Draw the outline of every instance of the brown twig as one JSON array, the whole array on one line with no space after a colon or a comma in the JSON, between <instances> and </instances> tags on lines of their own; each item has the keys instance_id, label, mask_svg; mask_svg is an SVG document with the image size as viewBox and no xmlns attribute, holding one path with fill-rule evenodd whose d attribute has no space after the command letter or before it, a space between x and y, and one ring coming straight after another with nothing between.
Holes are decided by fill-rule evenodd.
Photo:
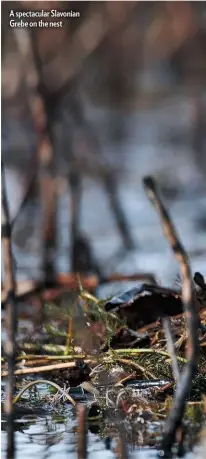
<instances>
[{"instance_id":1,"label":"brown twig","mask_svg":"<svg viewBox=\"0 0 206 459\"><path fill-rule=\"evenodd\" d=\"M136 376L136 372L134 372L130 374L125 377L124 377L121 379L116 383L115 382L115 387L118 386L124 385L127 382L135 379Z\"/></svg>"},{"instance_id":2,"label":"brown twig","mask_svg":"<svg viewBox=\"0 0 206 459\"><path fill-rule=\"evenodd\" d=\"M52 127L53 107L49 103L43 83L41 64L37 47L35 31L30 34L24 30L14 31L15 37L25 70L26 81L28 88L28 100L34 124L38 137L38 148L37 152L38 174L41 201L43 248L43 271L45 278L45 282L53 280L54 275L53 260L53 253L55 246L55 199L53 171L54 166L53 161L53 132Z\"/></svg>"},{"instance_id":3,"label":"brown twig","mask_svg":"<svg viewBox=\"0 0 206 459\"><path fill-rule=\"evenodd\" d=\"M45 281L53 282L55 276L55 272L53 264L56 236L55 232L56 228L55 216L56 200L54 173L54 145L53 122L54 113L56 106L50 103L44 81L41 61L37 42L36 31L31 28L30 43L30 54L32 58L33 71L36 76L36 86L33 90L33 104L31 99L30 105L35 126L39 139L38 151L39 171L39 180L41 199L43 226L43 270Z\"/></svg>"},{"instance_id":4,"label":"brown twig","mask_svg":"<svg viewBox=\"0 0 206 459\"><path fill-rule=\"evenodd\" d=\"M71 170L69 174L70 196L70 202L71 224L71 233L70 237L71 241L71 248L72 254L71 265L71 270L75 272L79 272L75 268L76 259L75 257L74 250L74 246L76 241L80 234L80 214L81 194L82 196L81 189L81 180L80 175L77 171L73 171ZM69 153L72 154L72 152Z\"/></svg>"},{"instance_id":5,"label":"brown twig","mask_svg":"<svg viewBox=\"0 0 206 459\"><path fill-rule=\"evenodd\" d=\"M77 366L76 362L68 362L64 363L49 365L44 365L36 367L30 368L19 369L14 372L14 375L24 375L40 373L50 371L61 369L75 368ZM8 372L7 371L3 371L1 374L2 377L8 376ZM84 363L89 365L92 361L91 359L85 360L84 359Z\"/></svg>"},{"instance_id":6,"label":"brown twig","mask_svg":"<svg viewBox=\"0 0 206 459\"><path fill-rule=\"evenodd\" d=\"M19 355L16 360L17 362L22 361L26 361L28 364L28 361L33 361L34 359L37 361L44 359L48 361L55 361L67 360L65 361L72 360L76 360L80 359L81 360L87 357L86 356L83 352L82 354L64 355L48 355L44 354L40 355L31 354L23 355Z\"/></svg>"},{"instance_id":7,"label":"brown twig","mask_svg":"<svg viewBox=\"0 0 206 459\"><path fill-rule=\"evenodd\" d=\"M120 419L117 419L119 426L119 436L117 448L117 458L120 459L128 459L129 455L128 456L128 451L126 439L126 433L125 428L123 423L121 423Z\"/></svg>"},{"instance_id":8,"label":"brown twig","mask_svg":"<svg viewBox=\"0 0 206 459\"><path fill-rule=\"evenodd\" d=\"M17 308L15 292L16 287L14 270L13 267L13 262L11 242L11 230L9 212L8 203L6 194L5 175L4 166L2 161L1 165L2 171L2 183L1 187L2 199L2 221L1 223L3 248L4 254L5 279L6 301L6 337L4 347L6 357L8 364L8 370L7 374L8 378L6 388L5 411L7 419L7 458L12 459L15 454L14 423L14 412L12 400L13 400L14 382L15 358L15 342L17 326Z\"/></svg>"},{"instance_id":9,"label":"brown twig","mask_svg":"<svg viewBox=\"0 0 206 459\"><path fill-rule=\"evenodd\" d=\"M81 404L82 405L78 404L80 405L77 405L77 419L78 423L77 432L77 445L78 459L86 459L87 455L87 411L85 406Z\"/></svg>"},{"instance_id":10,"label":"brown twig","mask_svg":"<svg viewBox=\"0 0 206 459\"><path fill-rule=\"evenodd\" d=\"M138 363L133 361L134 360L123 358L119 358L115 359L120 363L126 365L131 368L132 367L136 369L137 371L141 371L141 374L142 372L144 376L147 376L152 379L156 379L156 375L150 371L145 368L145 367Z\"/></svg>"},{"instance_id":11,"label":"brown twig","mask_svg":"<svg viewBox=\"0 0 206 459\"><path fill-rule=\"evenodd\" d=\"M111 208L115 217L116 223L120 234L121 234L124 244L125 248L128 250L132 250L135 246L128 223L127 222L125 214L120 202L118 194L118 189L115 178L114 173L110 173L106 172L103 177L103 181L105 189L109 198Z\"/></svg>"},{"instance_id":12,"label":"brown twig","mask_svg":"<svg viewBox=\"0 0 206 459\"><path fill-rule=\"evenodd\" d=\"M179 367L175 351L175 348L173 334L172 330L171 321L169 317L164 317L163 319L162 317L162 322L166 338L167 344L167 348L168 352L171 356L172 365L174 380L177 382L175 383L179 383L180 378L180 374Z\"/></svg>"},{"instance_id":13,"label":"brown twig","mask_svg":"<svg viewBox=\"0 0 206 459\"><path fill-rule=\"evenodd\" d=\"M198 353L198 338L197 334L198 324L198 315L196 305L196 299L194 293L191 272L187 255L184 248L179 241L176 231L169 215L160 198L156 189L156 185L154 179L151 177L146 177L143 181L146 193L160 216L163 226L164 234L168 241L172 249L179 264L182 277L182 300L187 321L188 327L188 339L187 354L188 362L181 375L176 391L172 409L167 421L165 425L163 442L162 444L165 454L170 454L172 446L175 440L177 430L181 425L184 413L187 398L190 392L192 383L192 379L196 370Z\"/></svg>"},{"instance_id":14,"label":"brown twig","mask_svg":"<svg viewBox=\"0 0 206 459\"><path fill-rule=\"evenodd\" d=\"M107 276L102 278L102 280L100 277L100 284L108 283L112 282L125 281L141 281L146 280L150 283L153 284L157 284L155 276L151 273L145 272L146 273L142 272L144 273L139 273L135 274L127 275L117 273L113 273Z\"/></svg>"}]
</instances>

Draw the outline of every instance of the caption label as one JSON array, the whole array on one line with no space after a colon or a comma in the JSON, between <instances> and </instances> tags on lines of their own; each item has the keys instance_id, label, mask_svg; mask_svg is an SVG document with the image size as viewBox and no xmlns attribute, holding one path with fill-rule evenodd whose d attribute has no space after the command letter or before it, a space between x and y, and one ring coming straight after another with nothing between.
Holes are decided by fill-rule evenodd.
<instances>
[{"instance_id":1,"label":"caption label","mask_svg":"<svg viewBox=\"0 0 206 459\"><path fill-rule=\"evenodd\" d=\"M70 18L68 19L76 18L80 18L80 12L71 10L69 11L61 11L54 9L48 11L44 10L38 11L17 11L11 10L9 14L9 26L12 28L59 28L63 27L64 21L59 19L63 19Z\"/></svg>"}]
</instances>

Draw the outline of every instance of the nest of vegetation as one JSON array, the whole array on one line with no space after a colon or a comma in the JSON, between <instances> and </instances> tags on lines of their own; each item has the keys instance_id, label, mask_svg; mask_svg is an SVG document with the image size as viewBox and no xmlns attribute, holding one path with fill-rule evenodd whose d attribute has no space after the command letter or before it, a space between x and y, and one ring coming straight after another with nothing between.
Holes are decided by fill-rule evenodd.
<instances>
[{"instance_id":1,"label":"nest of vegetation","mask_svg":"<svg viewBox=\"0 0 206 459\"><path fill-rule=\"evenodd\" d=\"M21 415L23 405L34 413L41 407L47 406L64 416L65 403L69 402L74 406L81 400L87 407L87 418L90 425L105 437L112 431L114 435L120 422L124 422L128 442L132 431L136 446L148 445L155 446L161 437L162 425L170 410L176 385L173 374L172 359L167 350L167 344L161 321L146 326L137 337L114 312L105 313L102 301L82 289L72 308L68 308L63 304L48 304L44 306L44 323L39 330L33 330L30 336L23 329L19 330L18 353L16 360L16 393L15 397L16 415ZM193 441L198 429L194 427L204 420L206 385L205 373L206 365L206 349L204 337L200 336L200 354L198 367L193 382L192 391L187 404L186 417L187 428L191 424ZM171 318L174 337L174 343L180 372L186 364L185 351L187 343L187 334L184 314ZM41 384L49 387L36 398L36 389ZM7 364L2 357L2 377L7 375ZM201 322L205 323L205 310L201 311ZM150 425L156 426L155 435Z\"/></svg>"}]
</instances>

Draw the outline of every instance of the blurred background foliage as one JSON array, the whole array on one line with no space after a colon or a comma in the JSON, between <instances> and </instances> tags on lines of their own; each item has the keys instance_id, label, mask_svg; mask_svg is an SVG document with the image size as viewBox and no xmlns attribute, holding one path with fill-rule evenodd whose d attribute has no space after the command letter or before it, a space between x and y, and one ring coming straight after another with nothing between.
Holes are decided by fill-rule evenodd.
<instances>
[{"instance_id":1,"label":"blurred background foliage","mask_svg":"<svg viewBox=\"0 0 206 459\"><path fill-rule=\"evenodd\" d=\"M63 29L32 29L41 73L41 82L51 110L58 112L56 118L61 115L61 111L66 107L76 129L80 124L80 117L84 121L83 113L88 103L100 108L105 107L110 110L111 117L106 128L108 134L113 139L120 142L124 132L124 116L120 116L122 110L134 111L146 106L150 107L155 101L164 99L170 93L176 94L177 90L188 94L194 106L194 121L198 124L199 118L204 118L202 97L205 88L206 72L205 46L206 40L206 10L204 2L96 2L48 2L2 2L2 82L3 116L17 119L25 116L29 119L27 107L27 89L25 85L25 70L16 41L16 34L20 35L22 30L11 29L8 25L8 14L11 8L18 10L33 9L44 9L48 10L52 8L79 11L81 16L75 19L63 19ZM116 113L112 115L112 109L119 110L119 118ZM25 35L22 35L22 54L24 45ZM201 131L198 137L205 135ZM32 65L30 70L32 79Z\"/></svg>"},{"instance_id":2,"label":"blurred background foliage","mask_svg":"<svg viewBox=\"0 0 206 459\"><path fill-rule=\"evenodd\" d=\"M2 1L2 144L3 158L10 174L9 184L18 182L10 192L12 215L16 213L33 174L37 170L36 161L38 134L31 112L32 91L35 86L43 98L50 127L54 152L53 161L56 189L60 195L65 193L69 171L73 168L81 174L99 181L106 170L112 173L113 180L129 185L139 186L143 173L154 173L168 196L175 196L180 185L187 185L188 189L200 188L205 192L206 157L205 148L206 95L205 91L206 71L206 7L204 2L157 2L133 2L127 1L83 2L8 2ZM43 28L27 29L10 29L9 24L9 10L50 9L80 11L80 18L63 19L64 28L54 29ZM25 238L14 231L14 240L24 248ZM35 63L27 39L30 33L32 38ZM123 190L122 195L124 204L128 206L130 199ZM37 187L33 188L33 201L37 194ZM95 213L100 209L97 205ZM133 151L131 156L131 143Z\"/></svg>"}]
</instances>

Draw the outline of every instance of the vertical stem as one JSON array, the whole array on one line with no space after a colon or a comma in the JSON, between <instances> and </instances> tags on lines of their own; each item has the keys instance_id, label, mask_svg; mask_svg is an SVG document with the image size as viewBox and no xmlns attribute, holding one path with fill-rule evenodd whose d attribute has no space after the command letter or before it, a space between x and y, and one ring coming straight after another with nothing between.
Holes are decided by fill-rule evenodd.
<instances>
[{"instance_id":1,"label":"vertical stem","mask_svg":"<svg viewBox=\"0 0 206 459\"><path fill-rule=\"evenodd\" d=\"M81 179L79 173L74 171L70 171L69 176L70 193L71 201L70 199L71 204L70 209L71 207L71 245L71 271L74 272L76 271L76 262L74 258L75 256L75 243L77 242L78 238L80 235L80 215L81 193Z\"/></svg>"},{"instance_id":2,"label":"vertical stem","mask_svg":"<svg viewBox=\"0 0 206 459\"><path fill-rule=\"evenodd\" d=\"M55 247L55 192L54 188L55 184L53 175L54 171L53 152L53 121L55 106L55 101L49 99L46 89L43 83L42 64L39 55L36 39L35 30L30 34L25 29L13 30L18 46L19 52L22 58L22 63L25 68L25 75L28 88L28 101L38 139L38 144L37 151L40 193L41 198L42 224L42 233L44 246L43 249L43 269L45 283L52 282L55 275L53 264L53 254Z\"/></svg>"},{"instance_id":3,"label":"vertical stem","mask_svg":"<svg viewBox=\"0 0 206 459\"><path fill-rule=\"evenodd\" d=\"M110 172L106 172L103 177L103 181L105 189L110 201L110 205L115 218L116 223L120 234L121 234L124 244L125 248L129 250L134 249L135 245L130 231L129 225L127 222L126 217L120 202L118 195L118 191L116 181L114 175L114 173Z\"/></svg>"},{"instance_id":4,"label":"vertical stem","mask_svg":"<svg viewBox=\"0 0 206 459\"><path fill-rule=\"evenodd\" d=\"M128 450L126 440L126 435L124 425L123 427L120 423L119 426L119 434L118 447L118 451L117 455L118 459L128 459L129 455L128 454Z\"/></svg>"},{"instance_id":5,"label":"vertical stem","mask_svg":"<svg viewBox=\"0 0 206 459\"><path fill-rule=\"evenodd\" d=\"M35 31L31 30L31 50L33 58L33 64L36 77L37 86L35 90L34 104L31 104L32 112L36 129L39 135L39 146L38 150L39 172L40 190L43 224L43 270L45 279L45 283L53 283L55 278L55 272L53 264L53 258L55 246L55 192L54 169L54 152L53 123L54 114L56 106L56 101L49 98L47 92L43 77L42 64L39 53Z\"/></svg>"},{"instance_id":6,"label":"vertical stem","mask_svg":"<svg viewBox=\"0 0 206 459\"><path fill-rule=\"evenodd\" d=\"M53 258L55 246L55 204L54 187L53 170L52 172L53 167L52 148L50 142L48 138L42 138L39 142L39 154L38 158L39 162L39 181L41 202L42 222L43 253L43 270L45 283L53 283L55 276L55 272L53 262Z\"/></svg>"},{"instance_id":7,"label":"vertical stem","mask_svg":"<svg viewBox=\"0 0 206 459\"><path fill-rule=\"evenodd\" d=\"M166 338L167 344L167 348L168 352L171 356L172 362L173 375L177 385L178 382L179 384L180 376L180 372L178 363L176 355L175 350L173 335L171 323L171 321L169 317L163 317L162 320L164 330Z\"/></svg>"},{"instance_id":8,"label":"vertical stem","mask_svg":"<svg viewBox=\"0 0 206 459\"><path fill-rule=\"evenodd\" d=\"M15 359L15 342L17 326L17 309L15 293L16 288L15 277L12 258L11 235L11 230L9 212L8 204L5 185L5 174L3 162L1 163L2 171L2 183L1 187L2 197L2 239L4 255L5 277L6 301L6 337L4 345L5 354L7 359L8 367L8 376L6 388L5 411L7 419L7 459L13 459L15 455L14 421L14 407L13 403L14 381Z\"/></svg>"},{"instance_id":9,"label":"vertical stem","mask_svg":"<svg viewBox=\"0 0 206 459\"><path fill-rule=\"evenodd\" d=\"M162 222L164 234L170 245L174 253L176 259L179 264L182 281L182 301L187 322L188 330L188 339L187 354L188 362L181 373L179 382L177 385L172 408L169 416L165 424L164 435L162 445L165 454L171 455L171 449L175 440L177 429L181 426L185 409L187 396L189 396L192 385L192 380L196 370L199 350L197 333L199 320L196 300L190 266L187 254L183 246L179 240L177 233L170 216L161 199L156 188L155 180L150 176L143 179L144 187L148 197L158 213Z\"/></svg>"},{"instance_id":10,"label":"vertical stem","mask_svg":"<svg viewBox=\"0 0 206 459\"><path fill-rule=\"evenodd\" d=\"M86 416L86 407L82 404L77 406L77 418L78 422L77 435L78 433L77 443L78 459L86 459L87 457L87 435Z\"/></svg>"}]
</instances>

